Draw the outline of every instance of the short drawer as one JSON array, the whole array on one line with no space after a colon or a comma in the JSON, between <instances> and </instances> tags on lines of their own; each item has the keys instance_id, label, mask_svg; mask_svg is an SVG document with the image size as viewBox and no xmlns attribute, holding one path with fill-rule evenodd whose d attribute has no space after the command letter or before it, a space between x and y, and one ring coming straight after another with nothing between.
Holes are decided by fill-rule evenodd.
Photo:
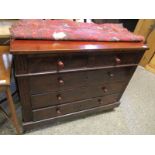
<instances>
[{"instance_id":1,"label":"short drawer","mask_svg":"<svg viewBox=\"0 0 155 155\"><path fill-rule=\"evenodd\" d=\"M30 73L47 72L51 72L51 71L55 72L65 70L80 68L82 68L86 67L87 63L87 55L85 54L56 54L58 55L52 54L53 55L47 54L40 54L36 55L29 55L27 56L28 62L28 72Z\"/></svg>"},{"instance_id":2,"label":"short drawer","mask_svg":"<svg viewBox=\"0 0 155 155\"><path fill-rule=\"evenodd\" d=\"M88 82L90 85L95 83L96 84L107 82L116 82L123 81L121 82L128 81L130 79L134 72L136 68L136 66L131 66L133 67L122 67L116 68L118 67L114 68L108 68L100 70L94 70L90 71L87 73L88 77Z\"/></svg>"},{"instance_id":3,"label":"short drawer","mask_svg":"<svg viewBox=\"0 0 155 155\"><path fill-rule=\"evenodd\" d=\"M57 63L57 70L59 71L68 70L75 69L79 69L86 68L87 64L87 60L88 58L87 54L81 54L73 53L75 54L71 54L67 55L69 54L63 55L64 54L60 55L59 53L59 57Z\"/></svg>"},{"instance_id":4,"label":"short drawer","mask_svg":"<svg viewBox=\"0 0 155 155\"><path fill-rule=\"evenodd\" d=\"M81 87L82 86L86 86L87 76L86 72L74 72L72 73L66 73L50 74L37 76L33 76L29 77L30 86L31 94L45 93L46 92L62 90L68 89Z\"/></svg>"},{"instance_id":5,"label":"short drawer","mask_svg":"<svg viewBox=\"0 0 155 155\"><path fill-rule=\"evenodd\" d=\"M131 64L137 64L139 62L142 55L142 53L138 52L132 52L112 53L108 52L106 53L91 53L93 54L89 55L88 60L88 65L86 66L91 67L98 67L111 66L115 66Z\"/></svg>"},{"instance_id":6,"label":"short drawer","mask_svg":"<svg viewBox=\"0 0 155 155\"><path fill-rule=\"evenodd\" d=\"M33 110L33 120L36 121L44 119L52 118L53 117L57 117L59 116L68 114L84 110L94 108L96 107L105 105L114 103L118 101L120 97L120 94L113 94L111 95L106 96L102 97L99 97L91 99L83 100L84 101L79 101L62 105L55 106L41 109L35 110Z\"/></svg>"},{"instance_id":7,"label":"short drawer","mask_svg":"<svg viewBox=\"0 0 155 155\"><path fill-rule=\"evenodd\" d=\"M31 97L31 101L32 109L36 109L45 107L60 104L65 104L65 103L77 101L86 99L99 96L103 96L109 94L118 93L122 92L125 88L127 84L126 82L119 82L115 83L105 83L98 85L93 85L85 87L81 87L74 89L64 91L60 91L49 93L37 95L32 95Z\"/></svg>"},{"instance_id":8,"label":"short drawer","mask_svg":"<svg viewBox=\"0 0 155 155\"><path fill-rule=\"evenodd\" d=\"M38 54L36 55L27 55L28 71L28 73L33 73L44 72L53 71L57 71L57 67L58 55L54 54L51 55L47 54Z\"/></svg>"}]
</instances>

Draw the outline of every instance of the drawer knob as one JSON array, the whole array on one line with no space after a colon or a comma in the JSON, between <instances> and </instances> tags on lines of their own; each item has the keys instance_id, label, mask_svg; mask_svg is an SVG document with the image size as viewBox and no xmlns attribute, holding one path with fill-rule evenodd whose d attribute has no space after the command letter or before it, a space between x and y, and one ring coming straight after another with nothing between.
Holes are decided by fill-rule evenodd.
<instances>
[{"instance_id":1,"label":"drawer knob","mask_svg":"<svg viewBox=\"0 0 155 155\"><path fill-rule=\"evenodd\" d=\"M59 94L58 96L57 94L57 98L60 102L62 100L62 96Z\"/></svg>"},{"instance_id":2,"label":"drawer knob","mask_svg":"<svg viewBox=\"0 0 155 155\"><path fill-rule=\"evenodd\" d=\"M56 111L57 114L61 114L61 112L60 108L57 108Z\"/></svg>"},{"instance_id":3,"label":"drawer knob","mask_svg":"<svg viewBox=\"0 0 155 155\"><path fill-rule=\"evenodd\" d=\"M116 57L115 60L117 64L120 64L121 63L121 59L118 57Z\"/></svg>"},{"instance_id":4,"label":"drawer knob","mask_svg":"<svg viewBox=\"0 0 155 155\"><path fill-rule=\"evenodd\" d=\"M59 84L63 85L64 84L64 80L60 78L59 79L58 78Z\"/></svg>"},{"instance_id":5,"label":"drawer knob","mask_svg":"<svg viewBox=\"0 0 155 155\"><path fill-rule=\"evenodd\" d=\"M99 104L102 104L103 103L102 99L98 99Z\"/></svg>"},{"instance_id":6,"label":"drawer knob","mask_svg":"<svg viewBox=\"0 0 155 155\"><path fill-rule=\"evenodd\" d=\"M64 63L63 62L59 60L58 63L58 67L61 69L65 68L64 67Z\"/></svg>"},{"instance_id":7,"label":"drawer knob","mask_svg":"<svg viewBox=\"0 0 155 155\"><path fill-rule=\"evenodd\" d=\"M114 77L114 74L110 72L109 71L109 75L111 78Z\"/></svg>"},{"instance_id":8,"label":"drawer knob","mask_svg":"<svg viewBox=\"0 0 155 155\"><path fill-rule=\"evenodd\" d=\"M102 88L104 92L104 93L108 92L108 89L106 87L102 87Z\"/></svg>"}]
</instances>

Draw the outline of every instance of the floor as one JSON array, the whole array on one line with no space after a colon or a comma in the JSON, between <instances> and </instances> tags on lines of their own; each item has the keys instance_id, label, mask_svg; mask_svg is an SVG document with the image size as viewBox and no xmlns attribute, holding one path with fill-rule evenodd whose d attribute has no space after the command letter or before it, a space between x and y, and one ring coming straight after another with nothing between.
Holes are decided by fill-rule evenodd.
<instances>
[{"instance_id":1,"label":"floor","mask_svg":"<svg viewBox=\"0 0 155 155\"><path fill-rule=\"evenodd\" d=\"M155 134L155 74L149 72L145 70L141 67L138 67L126 90L123 95L121 99L121 104L119 107L112 111L92 116L65 123L52 126L46 128L31 132L25 134L39 135L43 135L41 134L48 135L46 134L53 135L67 135L74 134L81 135L86 134L101 135L106 134L110 135L117 134ZM6 121L0 128L0 134L13 134L15 133L11 125ZM18 108L18 113L20 116L20 108Z\"/></svg>"}]
</instances>

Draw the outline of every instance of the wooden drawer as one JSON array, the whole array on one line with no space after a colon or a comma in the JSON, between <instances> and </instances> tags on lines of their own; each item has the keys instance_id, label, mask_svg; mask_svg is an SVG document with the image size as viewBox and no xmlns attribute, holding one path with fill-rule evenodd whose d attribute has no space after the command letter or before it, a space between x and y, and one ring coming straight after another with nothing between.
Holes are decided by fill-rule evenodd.
<instances>
[{"instance_id":1,"label":"wooden drawer","mask_svg":"<svg viewBox=\"0 0 155 155\"><path fill-rule=\"evenodd\" d=\"M52 54L53 55L48 54L40 55L42 54L33 55L29 55L27 56L28 66L28 73L32 73L49 72L58 72L71 70L78 69L84 69L98 67L106 67L111 66L111 67L115 66L126 65L137 64L139 61L141 57L142 53L138 52L123 52L113 53L109 52L103 53L102 52L98 53L92 52L91 54L87 53L83 54L76 53L68 54L56 54L58 55Z\"/></svg>"},{"instance_id":2,"label":"wooden drawer","mask_svg":"<svg viewBox=\"0 0 155 155\"><path fill-rule=\"evenodd\" d=\"M95 67L112 66L116 66L130 64L136 64L138 63L140 59L142 54L137 52L133 52L117 53L110 53L106 52L108 53L93 53L89 56L88 61L88 65L86 66L91 67Z\"/></svg>"},{"instance_id":3,"label":"wooden drawer","mask_svg":"<svg viewBox=\"0 0 155 155\"><path fill-rule=\"evenodd\" d=\"M63 104L68 102L72 102L80 100L82 100L94 97L101 96L109 94L122 92L125 88L126 86L126 82L118 82L116 83L105 83L98 85L93 85L86 87L80 87L72 90L60 91L49 93L37 95L32 95L31 97L31 101L32 109L36 109L45 107L59 104Z\"/></svg>"},{"instance_id":4,"label":"wooden drawer","mask_svg":"<svg viewBox=\"0 0 155 155\"><path fill-rule=\"evenodd\" d=\"M87 90L88 97L92 97L103 96L108 94L119 93L123 91L124 91L125 87L126 89L127 82L117 82L113 83L111 82L109 83L103 83L99 85L93 84L95 85L90 85Z\"/></svg>"},{"instance_id":5,"label":"wooden drawer","mask_svg":"<svg viewBox=\"0 0 155 155\"><path fill-rule=\"evenodd\" d=\"M134 66L130 67L124 67L114 68L110 68L99 70L93 70L88 72L87 74L88 78L88 82L90 85L93 84L97 84L101 83L108 82L128 81L130 79L134 72L136 68L137 67Z\"/></svg>"},{"instance_id":6,"label":"wooden drawer","mask_svg":"<svg viewBox=\"0 0 155 155\"><path fill-rule=\"evenodd\" d=\"M72 73L68 73L54 74L45 75L35 76L29 77L30 86L31 94L46 93L44 92L55 91L68 89L75 88L83 86L86 86L87 76L86 72L76 72Z\"/></svg>"},{"instance_id":7,"label":"wooden drawer","mask_svg":"<svg viewBox=\"0 0 155 155\"><path fill-rule=\"evenodd\" d=\"M83 100L84 101L79 101L67 104L55 106L45 108L36 110L33 110L33 120L36 121L44 119L52 118L53 117L57 117L59 116L68 114L87 109L91 109L92 108L109 104L114 103L118 101L120 97L120 94L113 94L111 95L106 96L102 97L99 97L91 99Z\"/></svg>"},{"instance_id":8,"label":"wooden drawer","mask_svg":"<svg viewBox=\"0 0 155 155\"><path fill-rule=\"evenodd\" d=\"M32 95L31 98L32 109L36 109L45 107L59 104L63 103L70 102L78 100L87 98L86 94L85 96L86 91L86 87L85 86L82 90L81 87L79 88L74 90L70 90L59 92L60 91L44 94L36 95Z\"/></svg>"},{"instance_id":9,"label":"wooden drawer","mask_svg":"<svg viewBox=\"0 0 155 155\"><path fill-rule=\"evenodd\" d=\"M41 54L36 54L38 55L28 55L27 57L28 69L28 73L34 73L41 72L46 71L44 72L52 71L56 71L57 69L57 64L58 56L53 54L52 55L46 54L45 55Z\"/></svg>"},{"instance_id":10,"label":"wooden drawer","mask_svg":"<svg viewBox=\"0 0 155 155\"><path fill-rule=\"evenodd\" d=\"M85 54L59 54L55 55L53 54L51 55L47 54L43 55L37 54L39 55L28 55L28 72L31 73L44 72L55 71L67 70L71 69L82 68L86 67L87 61L87 55Z\"/></svg>"},{"instance_id":11,"label":"wooden drawer","mask_svg":"<svg viewBox=\"0 0 155 155\"><path fill-rule=\"evenodd\" d=\"M86 68L87 64L87 57L89 57L85 54L75 54L65 55L61 54L63 55L59 55L57 66L58 71L65 70L73 69ZM61 63L62 61L62 67L61 65L60 61Z\"/></svg>"},{"instance_id":12,"label":"wooden drawer","mask_svg":"<svg viewBox=\"0 0 155 155\"><path fill-rule=\"evenodd\" d=\"M80 72L66 73L52 74L36 76L29 77L30 86L31 94L35 94L46 93L52 91L64 90L69 89L77 88L83 86L88 86L86 85L105 83L103 82L127 81L132 75L135 69L135 65L134 67L129 67L113 68L100 70L86 71Z\"/></svg>"}]
</instances>

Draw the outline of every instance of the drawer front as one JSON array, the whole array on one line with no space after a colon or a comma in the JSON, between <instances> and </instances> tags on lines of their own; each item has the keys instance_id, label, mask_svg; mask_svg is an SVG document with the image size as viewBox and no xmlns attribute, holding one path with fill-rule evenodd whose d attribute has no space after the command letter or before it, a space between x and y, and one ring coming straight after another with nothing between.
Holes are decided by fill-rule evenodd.
<instances>
[{"instance_id":1,"label":"drawer front","mask_svg":"<svg viewBox=\"0 0 155 155\"><path fill-rule=\"evenodd\" d=\"M93 53L89 56L88 61L88 65L86 66L91 67L96 67L113 66L131 64L137 64L139 62L142 55L139 51L139 53L137 52L127 52L125 53L105 53L107 54L101 53Z\"/></svg>"},{"instance_id":2,"label":"drawer front","mask_svg":"<svg viewBox=\"0 0 155 155\"><path fill-rule=\"evenodd\" d=\"M30 86L31 94L35 94L46 93L52 91L57 91L61 90L61 91L69 89L77 88L83 86L85 86L93 84L101 84L107 82L128 81L131 77L136 67L123 67L121 68L113 68L100 70L86 71L81 72L65 73L54 74L35 76L29 77Z\"/></svg>"},{"instance_id":3,"label":"drawer front","mask_svg":"<svg viewBox=\"0 0 155 155\"><path fill-rule=\"evenodd\" d=\"M80 88L73 90L75 91L71 90L68 90L63 92L59 92L59 91L51 93L36 95L32 95L31 98L32 109L44 108L45 107L59 104L63 103L70 102L83 99L88 98L85 96L86 90L86 88L82 89L81 90L81 86Z\"/></svg>"},{"instance_id":4,"label":"drawer front","mask_svg":"<svg viewBox=\"0 0 155 155\"><path fill-rule=\"evenodd\" d=\"M83 53L57 54L45 54L29 55L27 56L28 68L28 73L48 72L58 72L70 70L75 69L83 69L97 67L116 66L122 65L133 64L138 64L142 55L142 53L140 52L123 52L113 53L109 52L99 53L92 52L90 55L90 53L86 53L82 54Z\"/></svg>"},{"instance_id":5,"label":"drawer front","mask_svg":"<svg viewBox=\"0 0 155 155\"><path fill-rule=\"evenodd\" d=\"M51 55L37 54L39 55L29 55L27 56L28 66L28 73L33 73L44 72L53 71L57 71L57 64L58 56L53 54Z\"/></svg>"},{"instance_id":6,"label":"drawer front","mask_svg":"<svg viewBox=\"0 0 155 155\"><path fill-rule=\"evenodd\" d=\"M103 83L99 85L92 85L88 87L87 92L88 95L86 96L91 97L102 96L115 93L119 93L123 91L124 91L125 87L126 89L127 82L118 82L116 83Z\"/></svg>"},{"instance_id":7,"label":"drawer front","mask_svg":"<svg viewBox=\"0 0 155 155\"><path fill-rule=\"evenodd\" d=\"M122 92L125 88L126 86L126 82L119 82L115 83L104 83L100 85L93 85L86 87L80 87L76 89L64 91L50 93L37 95L32 95L31 98L31 104L33 109L43 108L49 106L71 102L82 100L90 98L99 96L103 96L109 94Z\"/></svg>"},{"instance_id":8,"label":"drawer front","mask_svg":"<svg viewBox=\"0 0 155 155\"><path fill-rule=\"evenodd\" d=\"M33 120L36 121L44 119L52 118L53 117L57 117L59 116L68 114L80 111L87 109L95 108L96 107L105 105L114 103L118 101L120 97L120 94L115 94L106 96L102 97L99 97L91 99L83 100L84 101L79 101L67 104L55 106L41 109L37 110L33 110Z\"/></svg>"},{"instance_id":9,"label":"drawer front","mask_svg":"<svg viewBox=\"0 0 155 155\"><path fill-rule=\"evenodd\" d=\"M58 71L67 70L74 69L85 68L87 65L87 61L88 57L87 59L88 56L85 54L70 54L68 55L59 55L58 62L57 60L57 65Z\"/></svg>"},{"instance_id":10,"label":"drawer front","mask_svg":"<svg viewBox=\"0 0 155 155\"><path fill-rule=\"evenodd\" d=\"M88 72L88 83L91 84L95 84L93 83L97 84L105 82L109 82L128 81L130 79L134 72L136 68L137 67L133 66L131 67L123 67L115 68L111 68L100 70L93 70Z\"/></svg>"},{"instance_id":11,"label":"drawer front","mask_svg":"<svg viewBox=\"0 0 155 155\"><path fill-rule=\"evenodd\" d=\"M46 92L62 90L68 89L75 88L83 86L86 86L87 76L86 72L76 72L74 73L63 73L57 74L45 75L35 76L29 77L30 86L31 94L45 93Z\"/></svg>"},{"instance_id":12,"label":"drawer front","mask_svg":"<svg viewBox=\"0 0 155 155\"><path fill-rule=\"evenodd\" d=\"M61 54L53 55L46 54L42 55L28 55L28 72L31 73L43 72L56 71L54 72L65 70L80 68L82 68L86 67L87 61L87 55L85 54Z\"/></svg>"}]
</instances>

